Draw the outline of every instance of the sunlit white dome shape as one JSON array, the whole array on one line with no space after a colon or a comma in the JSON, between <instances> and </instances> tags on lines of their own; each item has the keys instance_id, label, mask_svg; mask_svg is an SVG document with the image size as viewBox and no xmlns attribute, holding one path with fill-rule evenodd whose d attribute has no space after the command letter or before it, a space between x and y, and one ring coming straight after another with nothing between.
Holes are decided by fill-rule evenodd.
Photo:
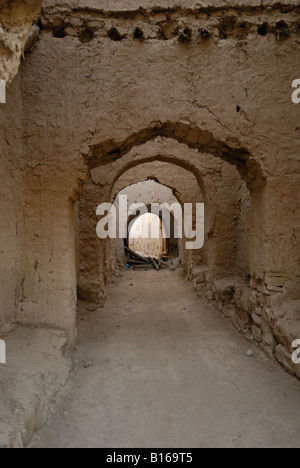
<instances>
[{"instance_id":1,"label":"sunlit white dome shape","mask_svg":"<svg viewBox=\"0 0 300 468\"><path fill-rule=\"evenodd\" d=\"M156 214L146 213L135 220L130 230L129 237L129 247L133 250L141 255L161 259L163 255L167 254L167 245L165 228L161 219Z\"/></svg>"}]
</instances>

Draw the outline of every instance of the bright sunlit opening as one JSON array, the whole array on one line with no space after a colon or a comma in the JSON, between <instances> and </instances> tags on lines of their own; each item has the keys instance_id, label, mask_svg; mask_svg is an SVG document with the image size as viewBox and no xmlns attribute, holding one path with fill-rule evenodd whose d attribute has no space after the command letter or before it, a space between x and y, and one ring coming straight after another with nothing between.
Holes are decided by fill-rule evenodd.
<instances>
[{"instance_id":1,"label":"bright sunlit opening","mask_svg":"<svg viewBox=\"0 0 300 468\"><path fill-rule=\"evenodd\" d=\"M161 260L162 256L167 254L168 250L166 235L164 226L160 217L154 214L148 213L139 217L133 224L130 230L129 237L129 248L141 255L156 258Z\"/></svg>"}]
</instances>

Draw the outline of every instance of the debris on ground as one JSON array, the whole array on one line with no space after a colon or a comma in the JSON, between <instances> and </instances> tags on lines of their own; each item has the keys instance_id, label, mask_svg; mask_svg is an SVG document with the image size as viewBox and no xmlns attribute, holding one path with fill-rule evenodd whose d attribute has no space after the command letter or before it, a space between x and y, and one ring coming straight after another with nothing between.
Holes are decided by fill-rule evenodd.
<instances>
[{"instance_id":1,"label":"debris on ground","mask_svg":"<svg viewBox=\"0 0 300 468\"><path fill-rule=\"evenodd\" d=\"M145 268L153 268L157 271L159 271L160 270L162 266L162 262L161 262L157 259L150 257L143 256L135 252L129 248L125 246L126 260L126 268L140 269Z\"/></svg>"},{"instance_id":2,"label":"debris on ground","mask_svg":"<svg viewBox=\"0 0 300 468\"><path fill-rule=\"evenodd\" d=\"M129 248L125 247L126 260L125 269L142 270L150 269L154 268L156 271L160 271L161 269L168 268L172 271L176 271L180 267L181 263L180 257L176 258L172 258L165 256L160 260L145 255L145 256L141 255Z\"/></svg>"}]
</instances>

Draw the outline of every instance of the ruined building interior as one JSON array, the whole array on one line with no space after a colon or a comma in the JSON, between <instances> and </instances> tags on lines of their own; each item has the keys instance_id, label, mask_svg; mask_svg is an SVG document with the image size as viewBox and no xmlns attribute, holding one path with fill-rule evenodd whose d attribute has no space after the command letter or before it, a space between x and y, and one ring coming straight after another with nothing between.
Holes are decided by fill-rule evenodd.
<instances>
[{"instance_id":1,"label":"ruined building interior","mask_svg":"<svg viewBox=\"0 0 300 468\"><path fill-rule=\"evenodd\" d=\"M105 447L300 446L300 365L292 361L293 343L300 338L300 156L299 151L300 105L292 101L292 83L300 77L300 6L298 0L65 0L0 0L0 78L6 85L6 102L0 105L0 339L6 342L6 364L0 364L0 447L92 446ZM132 203L204 204L204 247L188 251L184 240L175 239L173 226L171 238L144 247L166 265L161 270L126 267L126 244L141 254L144 248L137 240L101 239L97 236L97 207L102 203L116 204L122 194ZM131 217L131 226L139 219Z\"/></svg>"}]
</instances>

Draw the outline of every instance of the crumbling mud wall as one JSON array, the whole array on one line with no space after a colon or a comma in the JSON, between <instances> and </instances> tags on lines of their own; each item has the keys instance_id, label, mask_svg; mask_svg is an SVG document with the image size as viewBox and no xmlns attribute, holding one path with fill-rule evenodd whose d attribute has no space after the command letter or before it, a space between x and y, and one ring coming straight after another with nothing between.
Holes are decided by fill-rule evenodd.
<instances>
[{"instance_id":1,"label":"crumbling mud wall","mask_svg":"<svg viewBox=\"0 0 300 468\"><path fill-rule=\"evenodd\" d=\"M135 171L141 171L146 168L145 173L148 177L154 174L155 167L154 163L162 162L168 165L168 174L176 177L170 182L160 169L155 176L168 185L171 185L178 194L182 193L181 201L186 202L205 202L205 217L206 247L210 254L208 259L210 276L211 280L228 275L249 275L249 193L236 168L208 154L203 154L177 142L172 139L156 138L155 141L150 141L133 149L126 155L110 164L96 168L91 171L94 183L103 186L109 201L121 180L130 176L132 181ZM191 174L194 181L192 187L189 183L190 176L184 174ZM198 252L193 252L193 258L197 257Z\"/></svg>"},{"instance_id":2,"label":"crumbling mud wall","mask_svg":"<svg viewBox=\"0 0 300 468\"><path fill-rule=\"evenodd\" d=\"M18 71L22 54L23 54L28 38L30 42L35 30L35 27L29 38L28 34L32 26L34 18L40 11L42 3L42 0L15 0L9 1L1 0L0 5L0 54L1 58L0 63L0 79L4 80L7 84L10 83Z\"/></svg>"},{"instance_id":3,"label":"crumbling mud wall","mask_svg":"<svg viewBox=\"0 0 300 468\"><path fill-rule=\"evenodd\" d=\"M205 154L202 155L172 140L158 138L153 142L149 142L133 150L129 154L109 165L96 168L91 171L92 179L84 188L84 192L79 204L80 222L79 226L80 276L79 283L81 296L87 297L87 291L82 295L82 290L89 291L88 297L97 299L98 295L90 291L100 289L99 272L108 271L103 264L103 256L99 256L100 249L99 242L95 235L97 220L96 209L100 202L113 202L117 193L126 186L149 179L153 179L171 188L181 203L205 203L205 233L206 241L203 249L193 251L183 252L184 258L183 262L184 270L188 277L194 276L193 268L202 265L205 271L205 279L201 283L212 282L219 277L239 275L246 277L249 273L248 243L249 239L249 217L240 215L241 210L249 210L249 194L236 169L223 161ZM106 263L114 260L105 258ZM114 272L115 268L110 266L110 271ZM244 202L241 207L242 196Z\"/></svg>"},{"instance_id":4,"label":"crumbling mud wall","mask_svg":"<svg viewBox=\"0 0 300 468\"><path fill-rule=\"evenodd\" d=\"M15 324L18 310L23 293L24 269L24 227L23 210L24 206L23 183L22 176L24 165L21 126L22 124L22 101L19 78L16 78L7 93L8 104L0 104L0 137L1 143L0 172L1 176L0 193L0 220L0 243L1 247L0 276L0 333L12 330Z\"/></svg>"},{"instance_id":5,"label":"crumbling mud wall","mask_svg":"<svg viewBox=\"0 0 300 468\"><path fill-rule=\"evenodd\" d=\"M178 197L181 201L190 199L190 204L198 199L199 203L203 200L202 199L200 188L194 175L190 172L173 164L157 161L153 161L153 162L141 164L127 171L120 176L113 188L112 197L115 198L116 194L126 187L135 184L137 181L142 182L148 180L153 180L171 189Z\"/></svg>"},{"instance_id":6,"label":"crumbling mud wall","mask_svg":"<svg viewBox=\"0 0 300 468\"><path fill-rule=\"evenodd\" d=\"M25 165L23 170L25 238L22 248L24 255L24 282L18 320L24 324L55 325L67 330L74 337L76 297L76 260L74 204L80 195L85 180L83 200L98 169L109 179L114 170L111 165L117 165L117 178L133 164L138 150L153 145L152 158L167 162L175 157L178 167L191 168L203 190L205 172L211 172L211 177L206 177L205 198L212 205L223 196L225 211L218 210L218 201L210 215L208 236L215 241L207 244L208 256L218 268L216 277L208 263L206 271L197 271L193 280L207 297L224 309L229 305L233 311L232 320L244 322L259 342L295 373L295 367L287 364L291 348L290 339L299 337L299 225L300 190L299 177L299 108L291 100L291 83L298 77L299 67L295 59L299 52L299 5L292 1L232 0L228 2L186 2L179 7L176 2L159 0L155 6L147 1L110 2L87 0L65 2L46 0L19 74L22 85L22 142ZM105 283L113 272L112 249L104 241L99 249L103 269L100 274L101 294L105 295ZM218 240L226 210L230 212L227 243L234 252L235 260L226 264ZM180 157L154 148L157 138L170 141L183 149ZM114 173L111 181L103 184L103 200L109 199L115 178ZM95 212L91 205L84 216L88 219ZM229 187L234 187L236 198L231 199ZM213 213L219 213L219 223L214 223ZM95 271L95 281L99 282L99 267ZM207 169L207 160L217 164ZM233 202L235 215L231 218Z\"/></svg>"},{"instance_id":7,"label":"crumbling mud wall","mask_svg":"<svg viewBox=\"0 0 300 468\"><path fill-rule=\"evenodd\" d=\"M158 140L155 145L151 144L145 145L139 149L140 155L146 160L155 149L162 159L165 151L173 153L173 164L169 162L164 162L155 161L142 164L138 164L138 157L134 158L136 166L128 170L121 175L115 184L112 194L117 193L122 187L151 177L172 188L181 203L193 203L194 216L196 212L196 203L205 203L205 244L203 248L195 251L185 252L185 259L184 270L188 277L194 268L200 265L207 265L207 275L206 280L212 280L228 275L241 275L245 278L249 273L249 257L248 253L249 231L249 194L245 185L241 181L235 168L221 161L203 155L206 164L199 164L199 154L194 162L193 172L183 168L196 155L189 149L184 150L181 145ZM117 171L118 164L112 164ZM102 172L98 169L98 178ZM178 162L183 166L177 166ZM117 172L115 178L119 177Z\"/></svg>"},{"instance_id":8,"label":"crumbling mud wall","mask_svg":"<svg viewBox=\"0 0 300 468\"><path fill-rule=\"evenodd\" d=\"M6 83L6 92L7 104L0 103L0 172L1 176L0 195L1 226L0 231L1 258L0 267L0 334L14 328L23 294L24 272L24 222L23 212L24 204L23 181L23 172L25 161L23 150L22 130L23 106L20 81L20 76L14 79L19 67L21 58L34 17L40 10L42 2L37 0L25 1L18 0L8 2L0 1L0 79Z\"/></svg>"},{"instance_id":9,"label":"crumbling mud wall","mask_svg":"<svg viewBox=\"0 0 300 468\"><path fill-rule=\"evenodd\" d=\"M184 214L184 203L193 203L194 216L196 212L196 203L203 203L203 196L195 175L191 172L170 163L157 161L141 164L129 169L121 175L113 187L112 198L123 189L138 182L149 181L157 182L170 189L174 197L173 203L180 203L182 207L182 211ZM183 268L187 270L191 266L193 262L206 262L205 248L188 252L184 249L185 241L178 244L178 240L170 239L170 252L173 252L173 255L180 256ZM158 203L167 203L171 206L172 202L167 199L163 200L163 196L159 196ZM152 195L156 196L156 191L154 190ZM149 201L152 198L148 197ZM157 195L160 195L158 191Z\"/></svg>"}]
</instances>

